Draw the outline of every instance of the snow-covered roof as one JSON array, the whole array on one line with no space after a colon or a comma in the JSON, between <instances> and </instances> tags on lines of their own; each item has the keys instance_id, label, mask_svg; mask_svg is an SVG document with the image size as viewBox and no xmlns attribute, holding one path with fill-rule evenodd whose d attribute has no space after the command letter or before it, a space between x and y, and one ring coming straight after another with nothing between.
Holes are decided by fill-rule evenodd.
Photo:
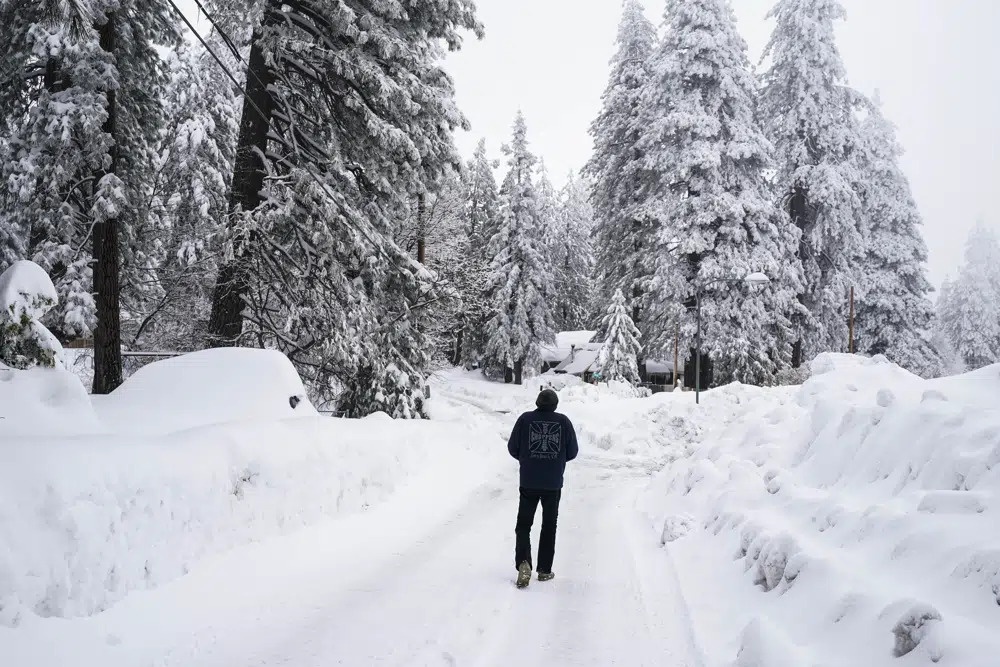
<instances>
[{"instance_id":1,"label":"snow-covered roof","mask_svg":"<svg viewBox=\"0 0 1000 667\"><path fill-rule=\"evenodd\" d=\"M652 374L669 374L673 373L674 365L672 361L666 361L650 359L646 359L646 372Z\"/></svg>"},{"instance_id":2,"label":"snow-covered roof","mask_svg":"<svg viewBox=\"0 0 1000 667\"><path fill-rule=\"evenodd\" d=\"M568 357L554 370L558 373L565 373L573 375L581 375L588 371L596 361L601 350L597 349L578 350L572 357Z\"/></svg>"},{"instance_id":3,"label":"snow-covered roof","mask_svg":"<svg viewBox=\"0 0 1000 667\"><path fill-rule=\"evenodd\" d=\"M566 359L571 353L574 346L578 349L586 348L593 344L589 343L596 333L593 331L567 331L556 333L556 340L554 345L545 345L541 347L542 360L549 363L557 363Z\"/></svg>"}]
</instances>

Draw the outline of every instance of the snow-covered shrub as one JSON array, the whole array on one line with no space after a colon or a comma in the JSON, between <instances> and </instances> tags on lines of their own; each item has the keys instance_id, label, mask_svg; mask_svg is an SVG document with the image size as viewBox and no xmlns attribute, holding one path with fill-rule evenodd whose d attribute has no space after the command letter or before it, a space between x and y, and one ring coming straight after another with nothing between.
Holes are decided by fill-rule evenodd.
<instances>
[{"instance_id":1,"label":"snow-covered shrub","mask_svg":"<svg viewBox=\"0 0 1000 667\"><path fill-rule=\"evenodd\" d=\"M893 655L898 658L911 653L927 636L932 624L942 620L941 614L931 606L919 604L914 606L904 614L893 628L893 633L895 637L895 643Z\"/></svg>"},{"instance_id":2,"label":"snow-covered shrub","mask_svg":"<svg viewBox=\"0 0 1000 667\"><path fill-rule=\"evenodd\" d=\"M52 281L42 268L33 262L23 260L13 263L0 277L0 363L16 369L27 369L35 366L54 367L61 364L62 347L58 341L39 320L58 303L58 296Z\"/></svg>"},{"instance_id":3,"label":"snow-covered shrub","mask_svg":"<svg viewBox=\"0 0 1000 667\"><path fill-rule=\"evenodd\" d=\"M383 412L396 419L426 419L423 377L417 372L404 370L395 364L390 363L379 371L369 368L359 371L361 380L353 383L339 398L338 407L344 416L354 418L362 417L375 412Z\"/></svg>"}]
</instances>

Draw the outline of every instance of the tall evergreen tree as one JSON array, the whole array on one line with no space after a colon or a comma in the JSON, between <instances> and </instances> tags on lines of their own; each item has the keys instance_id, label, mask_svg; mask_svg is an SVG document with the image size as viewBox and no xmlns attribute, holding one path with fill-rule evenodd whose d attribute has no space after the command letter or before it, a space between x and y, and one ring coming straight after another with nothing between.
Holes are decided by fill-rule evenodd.
<instances>
[{"instance_id":1,"label":"tall evergreen tree","mask_svg":"<svg viewBox=\"0 0 1000 667\"><path fill-rule=\"evenodd\" d=\"M947 324L955 319L952 310L956 304L953 296L953 283L946 278L939 291L935 309L935 315L930 341L937 352L943 359L942 375L957 375L965 372L967 368L952 339Z\"/></svg>"},{"instance_id":2,"label":"tall evergreen tree","mask_svg":"<svg viewBox=\"0 0 1000 667\"><path fill-rule=\"evenodd\" d=\"M470 241L466 227L466 186L464 174L453 173L442 179L425 195L423 204L414 206L411 215L424 215L425 229L421 232L424 246L424 265L433 273L440 300L433 305L426 332L430 343L439 356L456 365L460 360L468 312L482 286L483 272L478 272L474 255L470 253ZM403 240L407 252L416 252L418 241L414 228Z\"/></svg>"},{"instance_id":3,"label":"tall evergreen tree","mask_svg":"<svg viewBox=\"0 0 1000 667\"><path fill-rule=\"evenodd\" d=\"M594 264L591 234L593 227L593 210L588 200L589 194L586 184L571 173L566 184L560 192L557 224L552 233L552 260L557 280L554 286L553 312L557 329L562 331L583 330L592 324L590 318L594 300L593 276Z\"/></svg>"},{"instance_id":4,"label":"tall evergreen tree","mask_svg":"<svg viewBox=\"0 0 1000 667\"><path fill-rule=\"evenodd\" d=\"M61 339L91 335L95 324L96 308L92 294L92 250L87 241L93 220L94 176L107 158L112 139L101 129L107 114L103 92L114 72L107 55L100 48L94 28L85 16L71 17L52 4L28 1L0 4L0 22L8 30L0 51L0 124L7 135L0 162L0 234L5 235L1 271L18 259L31 258L52 277L60 302L45 318L50 329Z\"/></svg>"},{"instance_id":5,"label":"tall evergreen tree","mask_svg":"<svg viewBox=\"0 0 1000 667\"><path fill-rule=\"evenodd\" d=\"M429 358L424 322L428 304L436 302L432 276L392 239L409 206L450 170L461 166L452 141L453 131L467 123L455 107L452 81L439 66L444 47L459 49L462 28L482 33L469 0L442 3L423 0L400 4L363 1L348 5L330 0L287 3L276 0L243 0L233 13L253 18L239 33L250 34L247 83L230 198L231 259L219 271L209 328L216 344L276 345L295 362L321 399L337 397L340 410L352 416L379 410L401 417L423 414L423 373Z\"/></svg>"},{"instance_id":6,"label":"tall evergreen tree","mask_svg":"<svg viewBox=\"0 0 1000 667\"><path fill-rule=\"evenodd\" d=\"M466 229L468 268L466 275L467 283L461 286L464 302L464 314L461 338L461 361L470 366L480 363L486 346L485 327L491 313L487 289L490 262L489 249L492 237L499 231L499 195L493 172L495 163L488 158L485 140L481 140L466 168Z\"/></svg>"},{"instance_id":7,"label":"tall evergreen tree","mask_svg":"<svg viewBox=\"0 0 1000 667\"><path fill-rule=\"evenodd\" d=\"M145 199L148 208L142 241L148 259L138 277L148 287L141 291L128 291L124 299L125 317L124 328L129 346L178 350L200 349L205 343L213 277L218 269L226 224L227 202L236 142L238 91L205 50L186 42L167 58L171 74L165 94L166 122L161 131L153 178ZM213 50L222 58L228 54L216 38ZM227 57L229 67L235 68L234 58Z\"/></svg>"},{"instance_id":8,"label":"tall evergreen tree","mask_svg":"<svg viewBox=\"0 0 1000 667\"><path fill-rule=\"evenodd\" d=\"M646 18L642 5L636 0L625 0L617 40L617 50L611 62L611 74L602 98L602 110L589 129L594 142L594 151L583 173L591 179L595 227L593 232L598 290L602 299L610 299L616 289L623 289L632 307L632 316L640 330L649 335L650 329L641 313L644 294L648 287L650 268L648 260L652 255L655 230L650 220L641 213L637 195L648 176L643 153L639 146L641 97L650 75L649 60L657 40L655 26Z\"/></svg>"},{"instance_id":9,"label":"tall evergreen tree","mask_svg":"<svg viewBox=\"0 0 1000 667\"><path fill-rule=\"evenodd\" d=\"M667 0L666 35L653 59L654 73L645 96L643 134L639 145L656 176L643 191L648 211L660 219L652 314L659 327L657 335L645 338L650 351L665 352L672 350L678 322L683 340L690 343L695 335L695 294L701 291L703 348L721 379L763 384L773 382L778 371L791 362L791 316L796 309L795 294L801 280L794 252L799 239L796 228L774 208L765 180L772 149L759 126L754 111L755 82L746 56L746 44L737 32L735 18L728 0ZM738 282L743 276L763 270L773 283L760 293L750 294Z\"/></svg>"},{"instance_id":10,"label":"tall evergreen tree","mask_svg":"<svg viewBox=\"0 0 1000 667\"><path fill-rule=\"evenodd\" d=\"M10 130L1 175L8 188L0 197L5 224L22 235L22 249L54 278L61 306L48 315L51 326L63 339L93 333L95 346L95 393L109 392L121 382L120 283L141 287L133 269L145 261L141 251L142 197L150 178L157 135L162 122L162 93L167 68L156 47L176 44L179 35L169 6L150 0L80 0L76 2L14 0L0 5L0 21L11 28L0 53L0 78L6 82L0 95L0 123Z\"/></svg>"},{"instance_id":11,"label":"tall evergreen tree","mask_svg":"<svg viewBox=\"0 0 1000 667\"><path fill-rule=\"evenodd\" d=\"M801 230L799 249L805 283L799 299L809 313L795 322L799 332L793 361L795 366L821 352L845 350L847 338L847 294L850 285L856 283L858 263L864 249L857 157L860 141L856 115L857 95L847 86L845 70L835 40L834 23L846 15L839 0L780 0L768 16L776 19L776 28L764 54L772 63L762 79L761 110L766 131L776 150L776 183L786 216Z\"/></svg>"},{"instance_id":12,"label":"tall evergreen tree","mask_svg":"<svg viewBox=\"0 0 1000 667\"><path fill-rule=\"evenodd\" d=\"M606 381L621 381L636 384L640 382L637 360L641 352L640 333L629 316L627 304L622 291L617 289L609 306L601 328L607 332L604 343L599 353L598 366L602 379Z\"/></svg>"},{"instance_id":13,"label":"tall evergreen tree","mask_svg":"<svg viewBox=\"0 0 1000 667\"><path fill-rule=\"evenodd\" d=\"M540 345L554 341L553 321L547 297L552 291L551 267L545 256L546 243L540 223L540 202L533 179L536 157L529 151L524 116L518 112L513 129L513 142L504 151L509 161L509 170L501 189L501 226L491 241L490 252L493 256L488 286L494 314L487 324L486 371L503 372L505 381L521 384L525 373L537 365L540 359Z\"/></svg>"},{"instance_id":14,"label":"tall evergreen tree","mask_svg":"<svg viewBox=\"0 0 1000 667\"><path fill-rule=\"evenodd\" d=\"M499 193L493 170L498 164L488 158L485 139L480 139L472 159L468 163L466 180L467 218L468 236L484 249L499 228Z\"/></svg>"},{"instance_id":15,"label":"tall evergreen tree","mask_svg":"<svg viewBox=\"0 0 1000 667\"><path fill-rule=\"evenodd\" d=\"M908 180L899 165L902 150L896 140L894 126L883 116L878 99L867 106L867 116L861 125L861 196L866 217L865 253L860 262L856 334L857 350L871 355L879 354L924 377L938 376L942 369L942 360L928 341L933 314L929 294L933 290L926 276L927 249L920 232L922 220L913 197Z\"/></svg>"},{"instance_id":16,"label":"tall evergreen tree","mask_svg":"<svg viewBox=\"0 0 1000 667\"><path fill-rule=\"evenodd\" d=\"M974 369L1000 362L1000 242L995 234L980 223L970 235L966 245L965 262L957 280L943 289L939 302L940 326L968 369Z\"/></svg>"}]
</instances>

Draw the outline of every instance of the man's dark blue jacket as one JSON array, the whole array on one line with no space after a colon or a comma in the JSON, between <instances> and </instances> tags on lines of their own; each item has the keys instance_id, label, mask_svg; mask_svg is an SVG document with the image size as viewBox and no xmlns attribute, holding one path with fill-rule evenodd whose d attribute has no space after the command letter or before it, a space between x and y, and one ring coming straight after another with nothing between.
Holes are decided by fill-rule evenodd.
<instances>
[{"instance_id":1,"label":"man's dark blue jacket","mask_svg":"<svg viewBox=\"0 0 1000 667\"><path fill-rule=\"evenodd\" d=\"M508 443L508 450L512 457L520 461L520 486L525 489L546 490L562 489L566 462L574 459L578 453L578 443L573 425L565 415L555 412L553 408L540 408L521 415L515 424Z\"/></svg>"}]
</instances>

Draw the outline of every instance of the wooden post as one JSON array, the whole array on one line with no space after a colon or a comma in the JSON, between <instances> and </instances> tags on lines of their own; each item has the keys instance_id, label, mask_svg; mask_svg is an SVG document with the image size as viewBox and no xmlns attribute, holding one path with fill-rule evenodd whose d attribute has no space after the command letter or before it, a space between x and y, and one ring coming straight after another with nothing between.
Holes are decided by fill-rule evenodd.
<instances>
[{"instance_id":1,"label":"wooden post","mask_svg":"<svg viewBox=\"0 0 1000 667\"><path fill-rule=\"evenodd\" d=\"M849 332L849 352L854 355L855 349L854 337L855 327L855 293L853 285L850 289L850 309Z\"/></svg>"}]
</instances>

